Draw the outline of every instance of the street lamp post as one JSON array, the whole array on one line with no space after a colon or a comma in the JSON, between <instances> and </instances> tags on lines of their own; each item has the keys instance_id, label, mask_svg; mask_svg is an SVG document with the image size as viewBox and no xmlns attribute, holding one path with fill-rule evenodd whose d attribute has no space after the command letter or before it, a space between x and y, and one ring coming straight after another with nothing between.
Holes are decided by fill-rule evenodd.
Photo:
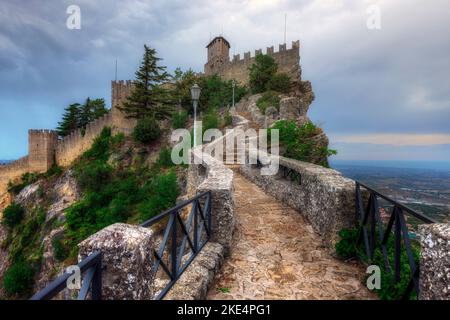
<instances>
[{"instance_id":1,"label":"street lamp post","mask_svg":"<svg viewBox=\"0 0 450 320\"><path fill-rule=\"evenodd\" d=\"M190 90L193 103L194 113L194 147L198 146L197 145L197 127L196 123L197 109L199 99L201 91L201 88L195 83L191 88Z\"/></svg>"},{"instance_id":2,"label":"street lamp post","mask_svg":"<svg viewBox=\"0 0 450 320\"><path fill-rule=\"evenodd\" d=\"M235 86L236 84L234 78L232 81L232 106L234 109L235 105Z\"/></svg>"}]
</instances>

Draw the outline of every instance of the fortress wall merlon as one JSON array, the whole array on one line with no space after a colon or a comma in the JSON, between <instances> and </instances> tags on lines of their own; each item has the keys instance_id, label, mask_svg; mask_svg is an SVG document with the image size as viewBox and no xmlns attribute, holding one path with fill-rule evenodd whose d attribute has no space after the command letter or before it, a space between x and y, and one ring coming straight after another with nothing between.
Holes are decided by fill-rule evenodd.
<instances>
[{"instance_id":1,"label":"fortress wall merlon","mask_svg":"<svg viewBox=\"0 0 450 320\"><path fill-rule=\"evenodd\" d=\"M81 128L72 132L62 140L59 141L56 150L55 159L56 157L56 163L61 166L67 166L91 147L93 142L105 127L113 127L112 118L112 113L111 111L87 125L84 131L84 136Z\"/></svg>"},{"instance_id":2,"label":"fortress wall merlon","mask_svg":"<svg viewBox=\"0 0 450 320\"><path fill-rule=\"evenodd\" d=\"M293 81L300 82L301 78L300 61L300 42L298 40L292 42L292 47L288 50L286 44L279 44L279 51L274 52L274 46L267 47L266 54L272 56L278 65L278 72L287 73ZM257 49L253 58L250 52L245 52L242 60L240 54L233 55L233 59L228 63L219 68L216 66L216 72L226 80L230 80L234 79L242 84L247 84L249 80L248 68L254 63L256 55L262 53L263 49ZM205 74L214 74L209 68L209 61L205 66Z\"/></svg>"}]
</instances>

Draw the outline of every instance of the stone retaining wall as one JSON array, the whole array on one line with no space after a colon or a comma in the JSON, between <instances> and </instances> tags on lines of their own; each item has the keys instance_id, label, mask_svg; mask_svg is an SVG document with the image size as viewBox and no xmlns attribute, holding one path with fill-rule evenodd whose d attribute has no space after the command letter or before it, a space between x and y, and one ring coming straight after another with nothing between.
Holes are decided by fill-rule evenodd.
<instances>
[{"instance_id":1,"label":"stone retaining wall","mask_svg":"<svg viewBox=\"0 0 450 320\"><path fill-rule=\"evenodd\" d=\"M419 230L421 246L420 273L420 278L419 282L420 290L419 300L450 300L450 223L437 224L423 225L419 226Z\"/></svg>"}]
</instances>

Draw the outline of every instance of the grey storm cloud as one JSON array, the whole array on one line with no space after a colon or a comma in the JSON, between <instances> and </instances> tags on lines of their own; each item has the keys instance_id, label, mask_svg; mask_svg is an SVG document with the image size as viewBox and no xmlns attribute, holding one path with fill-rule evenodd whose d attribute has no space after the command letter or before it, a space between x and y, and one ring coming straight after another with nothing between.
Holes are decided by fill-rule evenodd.
<instances>
[{"instance_id":1,"label":"grey storm cloud","mask_svg":"<svg viewBox=\"0 0 450 320\"><path fill-rule=\"evenodd\" d=\"M284 16L287 12L287 41L300 39L303 75L304 80L311 80L317 97L310 110L311 119L321 124L333 139L333 134L348 134L388 132L393 133L450 133L450 76L450 42L445 32L450 29L450 21L447 16L450 9L450 2L443 0L426 1L420 0L375 1L345 0L220 0L216 1L194 0L189 2L178 0L130 0L126 1L90 0L49 1L3 0L0 5L0 144L0 158L14 158L26 153L26 132L28 128L54 128L65 106L76 101L80 102L87 97L103 97L110 102L110 82L114 77L114 65L117 58L119 67L118 74L121 79L132 78L141 58L144 43L156 48L169 70L179 67L202 71L206 58L205 46L211 36L223 33L232 44L231 54L236 54L282 43L284 35ZM382 15L382 29L375 31L366 29L367 7L372 4L379 4ZM66 29L67 7L74 4L81 7L82 30Z\"/></svg>"}]
</instances>

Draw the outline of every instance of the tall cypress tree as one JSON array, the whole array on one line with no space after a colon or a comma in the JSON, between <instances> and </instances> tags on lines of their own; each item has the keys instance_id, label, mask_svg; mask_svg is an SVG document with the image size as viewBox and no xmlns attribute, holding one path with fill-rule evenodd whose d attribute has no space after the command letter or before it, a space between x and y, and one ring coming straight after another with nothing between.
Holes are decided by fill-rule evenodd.
<instances>
[{"instance_id":1,"label":"tall cypress tree","mask_svg":"<svg viewBox=\"0 0 450 320\"><path fill-rule=\"evenodd\" d=\"M169 90L164 88L163 84L168 81L170 76L166 71L166 67L159 65L160 58L157 57L156 50L144 45L145 51L141 65L139 69L135 74L136 78L132 92L124 103L119 109L125 113L128 118L140 119L150 117L160 120L169 117L172 112L173 102Z\"/></svg>"},{"instance_id":2,"label":"tall cypress tree","mask_svg":"<svg viewBox=\"0 0 450 320\"><path fill-rule=\"evenodd\" d=\"M73 131L79 128L80 119L79 114L80 116L80 104L76 103L72 104L65 108L63 116L62 121L58 123L57 131L60 136L66 136L68 135Z\"/></svg>"}]
</instances>

